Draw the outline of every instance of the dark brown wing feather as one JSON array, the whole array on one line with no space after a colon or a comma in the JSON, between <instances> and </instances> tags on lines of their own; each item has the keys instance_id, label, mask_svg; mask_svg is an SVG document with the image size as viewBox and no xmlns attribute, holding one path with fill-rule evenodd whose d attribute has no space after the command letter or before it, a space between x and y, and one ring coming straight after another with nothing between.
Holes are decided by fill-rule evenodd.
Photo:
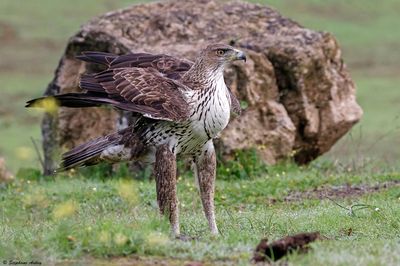
<instances>
[{"instance_id":1,"label":"dark brown wing feather","mask_svg":"<svg viewBox=\"0 0 400 266\"><path fill-rule=\"evenodd\" d=\"M173 79L180 79L183 74L190 69L193 64L193 62L184 59L180 59L170 56L162 54L135 53L131 54L122 55L118 56L113 54L108 53L96 52L84 52L79 56L77 58L84 61L89 62L101 64L106 66L110 69L123 68L129 68L133 67L142 68L152 68L163 74L167 77Z\"/></svg>"},{"instance_id":2,"label":"dark brown wing feather","mask_svg":"<svg viewBox=\"0 0 400 266\"><path fill-rule=\"evenodd\" d=\"M152 68L142 68L130 67L128 68L112 68L94 75L84 75L81 79L80 85L82 89L86 89L90 93L103 93L109 98L119 103L113 105L121 109L140 113L147 117L164 120L179 121L188 118L188 105L183 96L181 91L186 89L183 85L176 81L163 76L161 73Z\"/></svg>"},{"instance_id":3,"label":"dark brown wing feather","mask_svg":"<svg viewBox=\"0 0 400 266\"><path fill-rule=\"evenodd\" d=\"M61 106L74 107L85 107L98 106L104 104L110 104L118 108L142 114L158 119L171 120L179 120L187 118L187 104L180 93L176 90L180 85L179 80L190 68L194 64L190 61L162 54L157 54L137 53L118 56L113 54L100 52L83 52L78 59L88 62L105 65L109 68L105 71L97 74L87 74L82 77L80 83L81 88L86 89L88 93L77 93L65 95L55 95ZM231 91L229 91L231 98L231 111L235 114L240 114L240 103ZM28 101L26 107L34 107L36 102L43 99L39 98ZM142 67L142 71L137 69Z\"/></svg>"},{"instance_id":4,"label":"dark brown wing feather","mask_svg":"<svg viewBox=\"0 0 400 266\"><path fill-rule=\"evenodd\" d=\"M156 54L156 55L145 53L136 53L117 56L113 54L100 52L83 52L82 55L77 57L83 61L101 64L105 65L110 69L130 67L145 68L152 68L163 74L170 79L178 80L190 69L193 64L193 62L184 59L180 59L170 56L162 54ZM241 115L241 110L240 103L230 89L228 87L231 98L231 112L237 115Z\"/></svg>"}]
</instances>

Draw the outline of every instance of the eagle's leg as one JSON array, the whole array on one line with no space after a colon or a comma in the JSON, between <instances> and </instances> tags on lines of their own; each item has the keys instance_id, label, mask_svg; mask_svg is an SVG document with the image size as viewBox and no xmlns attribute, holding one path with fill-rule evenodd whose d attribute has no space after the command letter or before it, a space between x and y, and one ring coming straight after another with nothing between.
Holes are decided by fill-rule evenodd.
<instances>
[{"instance_id":1,"label":"eagle's leg","mask_svg":"<svg viewBox=\"0 0 400 266\"><path fill-rule=\"evenodd\" d=\"M163 215L167 215L171 224L172 232L175 236L179 236L180 232L179 223L179 215L177 195L176 180L176 158L174 154L170 151L167 145L163 145L158 147L156 153L155 172L156 182L157 200L159 207L160 213Z\"/></svg>"},{"instance_id":2,"label":"eagle's leg","mask_svg":"<svg viewBox=\"0 0 400 266\"><path fill-rule=\"evenodd\" d=\"M214 148L212 140L211 140L205 144L202 150L202 153L194 159L193 167L194 173L198 183L200 192L201 199L205 215L208 221L209 227L212 234L216 235L218 234L218 230L215 219L214 194L215 188L216 166L216 157Z\"/></svg>"}]
</instances>

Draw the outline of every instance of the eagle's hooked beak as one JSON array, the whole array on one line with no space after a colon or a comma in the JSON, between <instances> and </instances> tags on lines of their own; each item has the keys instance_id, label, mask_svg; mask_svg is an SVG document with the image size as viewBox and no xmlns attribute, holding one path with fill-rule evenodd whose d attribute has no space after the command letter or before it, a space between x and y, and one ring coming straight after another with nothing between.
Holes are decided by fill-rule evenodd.
<instances>
[{"instance_id":1,"label":"eagle's hooked beak","mask_svg":"<svg viewBox=\"0 0 400 266\"><path fill-rule=\"evenodd\" d=\"M242 61L246 62L246 58L247 60L245 53L239 50L236 50L235 60L244 60Z\"/></svg>"}]
</instances>

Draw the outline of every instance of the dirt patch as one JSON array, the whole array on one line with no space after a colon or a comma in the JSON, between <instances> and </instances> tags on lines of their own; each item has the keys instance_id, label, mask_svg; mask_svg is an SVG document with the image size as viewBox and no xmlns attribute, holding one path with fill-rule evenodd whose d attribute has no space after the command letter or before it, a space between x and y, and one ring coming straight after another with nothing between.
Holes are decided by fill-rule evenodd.
<instances>
[{"instance_id":1,"label":"dirt patch","mask_svg":"<svg viewBox=\"0 0 400 266\"><path fill-rule=\"evenodd\" d=\"M261 241L256 248L253 258L253 262L271 261L270 260L274 261L278 260L283 257L290 253L295 251L302 252L307 252L309 248L308 244L321 238L319 232L313 232L311 233L302 233L291 236L288 236L268 244L268 239L266 238L261 240Z\"/></svg>"},{"instance_id":2,"label":"dirt patch","mask_svg":"<svg viewBox=\"0 0 400 266\"><path fill-rule=\"evenodd\" d=\"M110 265L128 266L132 265L139 266L151 266L155 265L162 266L200 266L223 265L228 265L223 262L203 262L187 260L182 260L169 258L155 257L151 257L147 256L145 257L137 256L133 255L133 256L122 257L108 258L109 259L100 258L86 257L81 259L75 260L63 260L55 264L59 266L74 265L93 265L112 266Z\"/></svg>"},{"instance_id":3,"label":"dirt patch","mask_svg":"<svg viewBox=\"0 0 400 266\"><path fill-rule=\"evenodd\" d=\"M367 185L363 184L359 185L349 185L322 187L315 188L311 190L301 192L297 191L290 192L286 197L284 197L283 201L288 202L293 202L306 199L318 199L337 198L341 198L358 197L368 193L373 193L396 186L400 186L400 180L394 180L378 184L372 185Z\"/></svg>"},{"instance_id":4,"label":"dirt patch","mask_svg":"<svg viewBox=\"0 0 400 266\"><path fill-rule=\"evenodd\" d=\"M5 43L7 43L15 41L18 39L18 34L16 28L12 25L6 22L2 21L0 21L0 42Z\"/></svg>"},{"instance_id":5,"label":"dirt patch","mask_svg":"<svg viewBox=\"0 0 400 266\"><path fill-rule=\"evenodd\" d=\"M0 62L0 73L4 74L5 73L26 73L30 75L39 75L48 74L51 69L48 63L63 49L64 45L63 41L54 40L50 38L43 38L37 39L33 38L21 37L16 29L11 25L0 21L0 41L2 48L0 52L0 56L2 59ZM20 51L17 53L14 51Z\"/></svg>"}]
</instances>

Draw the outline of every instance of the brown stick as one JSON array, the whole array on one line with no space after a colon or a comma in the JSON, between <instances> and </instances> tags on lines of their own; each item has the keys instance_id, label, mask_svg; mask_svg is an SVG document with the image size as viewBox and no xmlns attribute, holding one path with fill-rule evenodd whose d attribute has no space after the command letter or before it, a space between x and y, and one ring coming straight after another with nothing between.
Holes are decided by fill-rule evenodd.
<instances>
[{"instance_id":1,"label":"brown stick","mask_svg":"<svg viewBox=\"0 0 400 266\"><path fill-rule=\"evenodd\" d=\"M253 258L253 262L257 262L269 260L275 261L278 260L289 253L295 251L299 251L303 252L307 251L309 243L321 238L319 232L313 232L309 233L302 233L291 236L288 236L268 244L268 239L262 239L256 248Z\"/></svg>"},{"instance_id":2,"label":"brown stick","mask_svg":"<svg viewBox=\"0 0 400 266\"><path fill-rule=\"evenodd\" d=\"M33 137L31 136L30 138L35 150L38 160L41 165L42 169L46 168L45 167L44 161L40 153L39 148L36 143Z\"/></svg>"}]
</instances>

